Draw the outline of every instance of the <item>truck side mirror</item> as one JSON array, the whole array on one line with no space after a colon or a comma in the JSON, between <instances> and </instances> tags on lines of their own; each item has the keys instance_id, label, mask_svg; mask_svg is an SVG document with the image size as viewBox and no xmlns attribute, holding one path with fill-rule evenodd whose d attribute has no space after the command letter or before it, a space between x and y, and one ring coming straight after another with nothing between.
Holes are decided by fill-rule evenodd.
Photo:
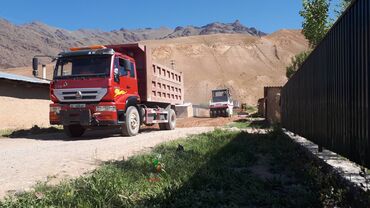
<instances>
[{"instance_id":1,"label":"truck side mirror","mask_svg":"<svg viewBox=\"0 0 370 208\"><path fill-rule=\"evenodd\" d=\"M38 58L34 57L32 61L33 69L33 76L37 77L38 75Z\"/></svg>"},{"instance_id":2,"label":"truck side mirror","mask_svg":"<svg viewBox=\"0 0 370 208\"><path fill-rule=\"evenodd\" d=\"M118 68L114 68L114 81L118 83L120 82L119 76L120 77L119 73L119 69Z\"/></svg>"}]
</instances>

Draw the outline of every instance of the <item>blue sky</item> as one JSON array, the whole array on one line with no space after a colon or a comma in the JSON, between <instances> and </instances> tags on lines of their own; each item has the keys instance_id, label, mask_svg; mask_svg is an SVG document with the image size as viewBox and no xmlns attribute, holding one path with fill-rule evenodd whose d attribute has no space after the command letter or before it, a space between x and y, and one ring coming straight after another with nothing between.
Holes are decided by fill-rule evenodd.
<instances>
[{"instance_id":1,"label":"blue sky","mask_svg":"<svg viewBox=\"0 0 370 208\"><path fill-rule=\"evenodd\" d=\"M162 26L173 28L177 26L184 26L188 25L201 26L216 21L228 23L233 22L238 19L245 25L249 27L254 27L265 32L270 33L280 29L297 29L301 28L302 18L298 15L301 8L301 0L129 0L112 0L108 1L98 0L65 0L61 1L49 0L12 0L1 2L0 13L0 17L4 18L15 24L22 24L34 21L39 21L49 25L70 30L74 30L82 28L91 29L98 29L106 31L123 28L129 29L150 27L155 28Z\"/></svg>"}]
</instances>

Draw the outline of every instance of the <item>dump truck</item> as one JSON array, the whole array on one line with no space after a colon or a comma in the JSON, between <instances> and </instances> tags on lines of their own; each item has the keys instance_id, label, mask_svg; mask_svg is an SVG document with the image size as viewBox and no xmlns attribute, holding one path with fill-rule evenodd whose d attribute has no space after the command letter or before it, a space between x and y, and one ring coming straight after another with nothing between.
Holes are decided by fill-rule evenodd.
<instances>
[{"instance_id":1,"label":"dump truck","mask_svg":"<svg viewBox=\"0 0 370 208\"><path fill-rule=\"evenodd\" d=\"M83 135L86 129L109 126L119 128L124 136L133 136L138 134L141 126L159 124L160 130L173 130L176 126L175 104L183 104L184 96L184 85L183 74L173 69L153 62L150 47L136 43L134 44L106 45L98 45L86 47L72 48L68 51L62 52L55 58L56 64L54 70L53 78L50 83L50 96L51 100L49 117L51 125L62 125L66 134L71 137L79 137ZM33 57L33 75L38 74L39 57Z\"/></svg>"},{"instance_id":2,"label":"dump truck","mask_svg":"<svg viewBox=\"0 0 370 208\"><path fill-rule=\"evenodd\" d=\"M215 89L217 90L212 90L212 97L209 104L210 114L211 118L223 116L224 117L231 117L233 114L233 101L231 97L230 90L228 89Z\"/></svg>"}]
</instances>

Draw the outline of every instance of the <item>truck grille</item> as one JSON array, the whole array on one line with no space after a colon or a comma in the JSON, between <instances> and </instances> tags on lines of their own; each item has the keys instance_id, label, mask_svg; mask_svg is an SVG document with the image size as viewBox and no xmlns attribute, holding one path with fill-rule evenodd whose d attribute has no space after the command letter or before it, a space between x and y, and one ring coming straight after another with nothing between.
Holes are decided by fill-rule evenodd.
<instances>
[{"instance_id":1,"label":"truck grille","mask_svg":"<svg viewBox=\"0 0 370 208\"><path fill-rule=\"evenodd\" d=\"M55 96L57 97L59 101L64 102L90 102L99 101L105 96L107 92L107 88L79 88L75 89L55 89L54 92Z\"/></svg>"}]
</instances>

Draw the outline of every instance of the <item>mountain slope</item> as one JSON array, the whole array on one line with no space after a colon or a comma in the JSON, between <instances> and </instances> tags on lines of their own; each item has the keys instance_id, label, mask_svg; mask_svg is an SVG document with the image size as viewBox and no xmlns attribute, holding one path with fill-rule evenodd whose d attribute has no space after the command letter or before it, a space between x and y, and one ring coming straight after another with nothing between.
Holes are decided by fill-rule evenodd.
<instances>
[{"instance_id":1,"label":"mountain slope","mask_svg":"<svg viewBox=\"0 0 370 208\"><path fill-rule=\"evenodd\" d=\"M287 80L285 76L285 67L294 55L307 49L308 45L306 40L300 31L292 30L282 30L267 36L259 37L249 35L235 34L223 34L209 35L185 37L161 40L154 40L142 41L142 43L147 44L153 48L152 52L155 61L170 66L171 60L174 60L176 70L184 72L185 90L185 101L196 103L207 103L210 96L210 90L220 87L227 87L231 89L234 99L247 103L251 105L255 105L258 98L263 96L263 86L283 85ZM8 69L3 71L24 75L31 76L31 68L26 68ZM49 67L48 74L52 75Z\"/></svg>"},{"instance_id":2,"label":"mountain slope","mask_svg":"<svg viewBox=\"0 0 370 208\"><path fill-rule=\"evenodd\" d=\"M113 44L142 41L142 40L175 38L196 35L203 35L224 33L243 34L254 36L262 36L266 34L253 28L249 28L244 26L238 21L229 24L219 23L213 23L200 27L189 26L185 27L178 27L175 29L171 29L163 27L155 29L150 28L130 30L123 29L107 32L96 30L88 30L84 29L73 31L66 30L49 26L39 22L35 22L23 25L15 25L5 20L0 18L0 69L15 67L26 66L30 64L30 61L34 55L44 54L51 55L57 55L60 51L65 50L71 47L83 46L97 44Z\"/></svg>"},{"instance_id":3,"label":"mountain slope","mask_svg":"<svg viewBox=\"0 0 370 208\"><path fill-rule=\"evenodd\" d=\"M259 98L263 97L263 86L279 86L284 84L287 80L285 76L285 67L289 64L291 59L294 55L307 49L308 45L306 40L300 31L292 30L282 30L267 36L260 37L237 34L223 34L200 36L196 36L164 40L150 41L143 41L154 48L153 53L156 61L169 66L172 60L174 60L176 69L184 73L185 89L185 100L194 103L207 103L210 97L210 90L215 88L226 87L231 89L234 99L254 105Z\"/></svg>"}]
</instances>

